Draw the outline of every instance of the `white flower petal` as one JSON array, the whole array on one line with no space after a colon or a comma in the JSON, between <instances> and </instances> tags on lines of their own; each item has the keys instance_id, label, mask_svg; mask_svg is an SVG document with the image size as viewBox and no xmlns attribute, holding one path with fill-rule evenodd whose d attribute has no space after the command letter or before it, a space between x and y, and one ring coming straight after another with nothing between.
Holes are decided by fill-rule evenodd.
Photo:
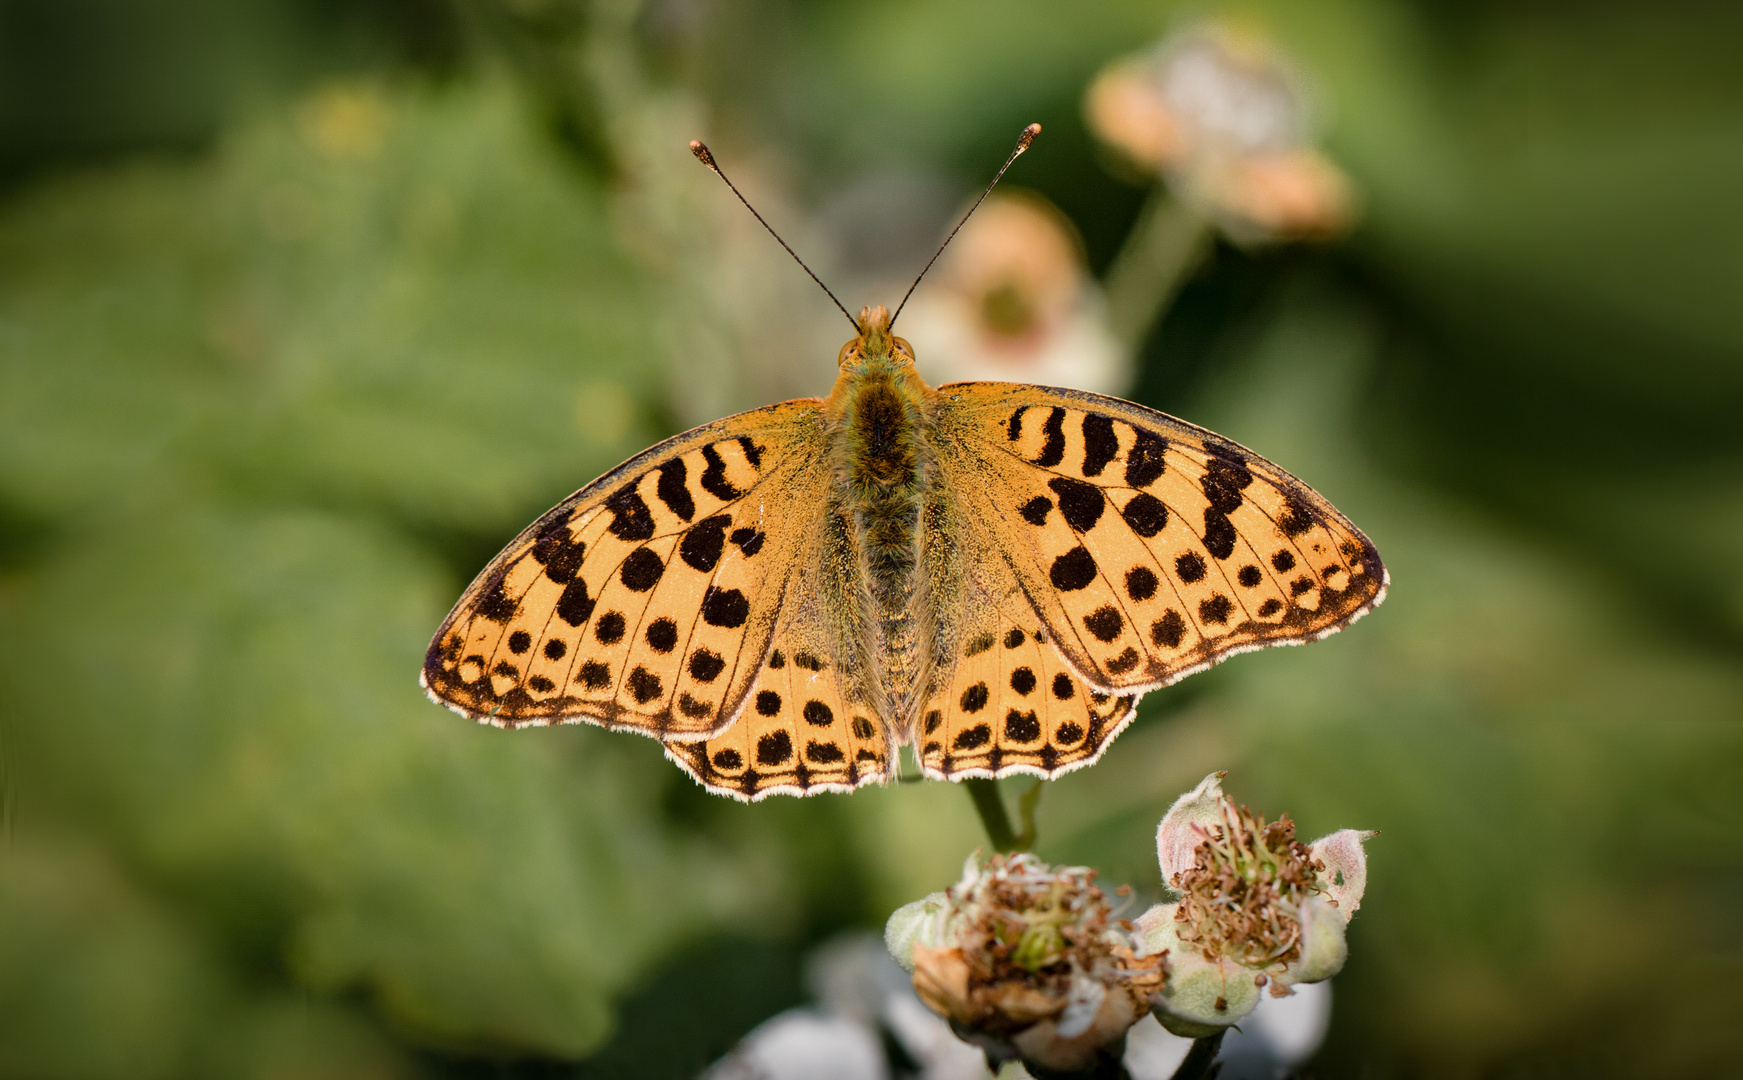
<instances>
[{"instance_id":1,"label":"white flower petal","mask_svg":"<svg viewBox=\"0 0 1743 1080\"><path fill-rule=\"evenodd\" d=\"M885 944L892 958L907 972L913 972L913 949L917 943L934 949L942 945L944 919L949 905L947 893L937 892L898 908L887 921L885 931Z\"/></svg>"},{"instance_id":2,"label":"white flower petal","mask_svg":"<svg viewBox=\"0 0 1743 1080\"><path fill-rule=\"evenodd\" d=\"M1310 846L1310 857L1325 864L1323 883L1347 923L1360 906L1366 883L1366 863L1363 845L1366 840L1379 834L1375 831L1344 829L1314 841Z\"/></svg>"},{"instance_id":3,"label":"white flower petal","mask_svg":"<svg viewBox=\"0 0 1743 1080\"><path fill-rule=\"evenodd\" d=\"M1221 780L1225 773L1217 772L1209 775L1195 788L1179 797L1159 824L1157 836L1158 859L1164 884L1173 887L1175 875L1194 866L1194 853L1204 838L1200 830L1223 824Z\"/></svg>"},{"instance_id":4,"label":"white flower petal","mask_svg":"<svg viewBox=\"0 0 1743 1080\"><path fill-rule=\"evenodd\" d=\"M1300 913L1302 938L1300 955L1285 974L1277 979L1284 984L1317 982L1337 974L1342 968L1347 958L1347 944L1345 936L1345 920L1325 897L1316 895L1303 902Z\"/></svg>"},{"instance_id":5,"label":"white flower petal","mask_svg":"<svg viewBox=\"0 0 1743 1080\"><path fill-rule=\"evenodd\" d=\"M1153 906L1133 922L1132 938L1134 953L1141 957L1167 952L1173 953L1179 950L1179 945L1175 915L1178 908L1178 902Z\"/></svg>"}]
</instances>

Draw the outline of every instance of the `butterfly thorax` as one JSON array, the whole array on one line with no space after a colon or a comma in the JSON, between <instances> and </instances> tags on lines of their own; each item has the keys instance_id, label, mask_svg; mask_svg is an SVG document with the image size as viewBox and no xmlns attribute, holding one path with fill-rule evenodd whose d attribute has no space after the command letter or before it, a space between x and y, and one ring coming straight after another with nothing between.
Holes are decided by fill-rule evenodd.
<instances>
[{"instance_id":1,"label":"butterfly thorax","mask_svg":"<svg viewBox=\"0 0 1743 1080\"><path fill-rule=\"evenodd\" d=\"M923 627L915 624L921 560L921 507L934 460L926 434L926 417L932 392L914 370L912 350L905 341L890 334L888 313L880 306L862 311L859 336L841 350L841 373L825 407L834 425L834 511L842 516L853 551L844 553L859 567L864 623L876 638L877 675L883 715L893 720L908 715L920 680Z\"/></svg>"}]
</instances>

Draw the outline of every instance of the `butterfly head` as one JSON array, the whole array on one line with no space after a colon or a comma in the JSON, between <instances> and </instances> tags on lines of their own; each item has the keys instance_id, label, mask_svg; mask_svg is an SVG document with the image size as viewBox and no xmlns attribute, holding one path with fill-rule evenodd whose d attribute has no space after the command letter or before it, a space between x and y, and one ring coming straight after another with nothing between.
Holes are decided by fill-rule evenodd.
<instances>
[{"instance_id":1,"label":"butterfly head","mask_svg":"<svg viewBox=\"0 0 1743 1080\"><path fill-rule=\"evenodd\" d=\"M914 360L913 348L906 340L891 334L892 316L882 304L863 308L857 320L858 333L856 337L844 344L838 356L838 365L845 373L874 366L912 367Z\"/></svg>"}]
</instances>

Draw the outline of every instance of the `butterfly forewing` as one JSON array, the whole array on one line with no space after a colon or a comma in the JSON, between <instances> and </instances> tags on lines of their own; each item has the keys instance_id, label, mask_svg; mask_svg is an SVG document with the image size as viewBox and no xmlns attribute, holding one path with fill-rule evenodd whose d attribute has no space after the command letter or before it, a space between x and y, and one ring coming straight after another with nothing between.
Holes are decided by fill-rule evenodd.
<instances>
[{"instance_id":1,"label":"butterfly forewing","mask_svg":"<svg viewBox=\"0 0 1743 1080\"><path fill-rule=\"evenodd\" d=\"M1266 645L1299 643L1335 631L1369 610L1385 594L1385 571L1372 544L1322 497L1270 462L1208 431L1130 403L1084 392L1000 383L968 383L943 386L937 424L941 472L969 506L985 556L1005 558L1026 593L1044 632L1077 673L1104 692L1131 693L1170 683L1229 655Z\"/></svg>"},{"instance_id":2,"label":"butterfly forewing","mask_svg":"<svg viewBox=\"0 0 1743 1080\"><path fill-rule=\"evenodd\" d=\"M728 418L676 437L638 456L563 502L522 534L481 573L439 630L426 657L422 680L432 697L472 717L503 725L585 720L670 738L699 737L726 727L745 699L776 624L782 588L797 550L784 499L769 493L820 484L824 448L818 401L794 401Z\"/></svg>"}]
</instances>

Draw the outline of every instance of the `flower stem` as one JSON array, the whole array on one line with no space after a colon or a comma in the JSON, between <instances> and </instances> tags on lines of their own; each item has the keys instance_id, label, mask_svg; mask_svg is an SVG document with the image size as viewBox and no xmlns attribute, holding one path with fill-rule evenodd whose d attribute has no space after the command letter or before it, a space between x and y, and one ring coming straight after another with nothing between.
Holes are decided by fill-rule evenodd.
<instances>
[{"instance_id":1,"label":"flower stem","mask_svg":"<svg viewBox=\"0 0 1743 1080\"><path fill-rule=\"evenodd\" d=\"M1211 237L1210 224L1197 210L1170 196L1164 184L1156 184L1104 279L1110 327L1124 346L1134 354L1208 250Z\"/></svg>"},{"instance_id":2,"label":"flower stem","mask_svg":"<svg viewBox=\"0 0 1743 1080\"><path fill-rule=\"evenodd\" d=\"M1226 1030L1214 1035L1195 1039L1187 1055L1170 1080L1200 1080L1211 1075L1211 1067L1220 1049Z\"/></svg>"},{"instance_id":3,"label":"flower stem","mask_svg":"<svg viewBox=\"0 0 1743 1080\"><path fill-rule=\"evenodd\" d=\"M1013 828L995 780L984 778L970 778L962 781L976 808L994 851L1002 853L1019 850L1019 839ZM1032 842L1032 834L1028 839Z\"/></svg>"}]
</instances>

